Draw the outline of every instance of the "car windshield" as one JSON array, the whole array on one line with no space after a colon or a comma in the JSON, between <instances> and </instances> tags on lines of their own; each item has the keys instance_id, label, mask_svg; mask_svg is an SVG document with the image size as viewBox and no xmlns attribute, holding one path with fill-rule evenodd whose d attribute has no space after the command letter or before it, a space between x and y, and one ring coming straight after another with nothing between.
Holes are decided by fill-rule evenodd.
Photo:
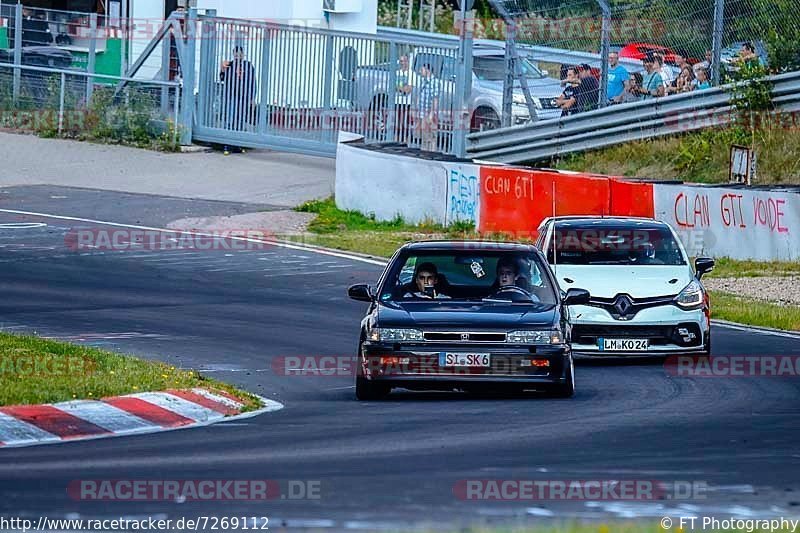
<instances>
[{"instance_id":1,"label":"car windshield","mask_svg":"<svg viewBox=\"0 0 800 533\"><path fill-rule=\"evenodd\" d=\"M680 247L669 230L665 228L640 228L628 226L611 226L605 225L601 227L557 227L554 240L550 241L547 253L549 262L564 265L592 265L611 264L634 265L685 265L686 261Z\"/></svg>"},{"instance_id":2,"label":"car windshield","mask_svg":"<svg viewBox=\"0 0 800 533\"><path fill-rule=\"evenodd\" d=\"M479 80L486 81L501 81L505 79L506 73L505 58L502 56L476 56L473 60L473 71ZM528 59L523 58L518 62L521 68L527 78L533 78L540 79L545 77L544 73Z\"/></svg>"},{"instance_id":3,"label":"car windshield","mask_svg":"<svg viewBox=\"0 0 800 533\"><path fill-rule=\"evenodd\" d=\"M412 251L398 258L388 274L381 291L380 301L424 301L439 300L479 302L484 305L509 303L542 306L554 306L557 300L546 266L540 255L528 252L458 250L454 251Z\"/></svg>"}]
</instances>

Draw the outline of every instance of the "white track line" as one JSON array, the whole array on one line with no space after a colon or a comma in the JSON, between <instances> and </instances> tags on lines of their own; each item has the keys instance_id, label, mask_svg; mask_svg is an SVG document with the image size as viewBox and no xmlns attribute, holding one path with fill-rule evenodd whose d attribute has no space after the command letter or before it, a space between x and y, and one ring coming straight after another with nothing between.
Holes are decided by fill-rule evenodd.
<instances>
[{"instance_id":1,"label":"white track line","mask_svg":"<svg viewBox=\"0 0 800 533\"><path fill-rule=\"evenodd\" d=\"M290 243L285 241L256 239L248 237L229 236L230 239L239 241L268 244L288 249L297 250L351 260L374 265L385 266L387 262L322 248ZM128 228L149 231L156 231L166 233L173 233L179 230L127 224L76 217L18 210L0 209L0 213L16 214L61 220L89 223L107 226ZM712 321L718 326L745 331L754 331L766 335L772 335L797 339L798 335L787 332L775 331L749 327L745 325L721 323ZM203 237L219 237L212 234L192 231L183 231L187 234Z\"/></svg>"},{"instance_id":2,"label":"white track line","mask_svg":"<svg viewBox=\"0 0 800 533\"><path fill-rule=\"evenodd\" d=\"M156 425L139 417L104 402L91 400L79 400L53 404L53 407L115 433L128 432L133 432L151 429Z\"/></svg>"},{"instance_id":3,"label":"white track line","mask_svg":"<svg viewBox=\"0 0 800 533\"><path fill-rule=\"evenodd\" d=\"M385 266L387 262L344 253L336 252L325 249L275 240L257 239L249 237L227 236L228 239L247 242L267 244L289 249L309 252L352 260L375 265ZM18 210L0 209L0 212L5 213L56 219L96 224L105 226L120 227L148 231L154 231L172 234L179 230L111 222L92 219ZM193 231L181 231L185 234L202 237L220 237L217 235Z\"/></svg>"}]
</instances>

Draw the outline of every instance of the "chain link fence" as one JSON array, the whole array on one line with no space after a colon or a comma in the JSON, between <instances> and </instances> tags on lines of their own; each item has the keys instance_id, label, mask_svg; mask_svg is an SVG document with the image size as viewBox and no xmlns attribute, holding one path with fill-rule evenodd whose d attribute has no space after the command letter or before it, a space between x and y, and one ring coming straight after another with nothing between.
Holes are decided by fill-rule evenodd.
<instances>
[{"instance_id":1,"label":"chain link fence","mask_svg":"<svg viewBox=\"0 0 800 533\"><path fill-rule=\"evenodd\" d=\"M60 136L130 144L168 150L176 149L178 145L178 109L180 105L180 84L156 81L145 82L95 75L95 82L88 82L89 75L82 72L0 63L0 128L33 132L45 136ZM93 90L87 92L87 85ZM106 83L98 84L99 79Z\"/></svg>"}]
</instances>

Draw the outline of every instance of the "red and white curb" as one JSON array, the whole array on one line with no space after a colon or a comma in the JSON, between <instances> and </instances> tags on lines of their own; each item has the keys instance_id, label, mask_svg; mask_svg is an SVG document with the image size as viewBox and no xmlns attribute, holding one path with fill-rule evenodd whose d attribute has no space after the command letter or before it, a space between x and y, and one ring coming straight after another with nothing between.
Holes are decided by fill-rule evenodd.
<instances>
[{"instance_id":1,"label":"red and white curb","mask_svg":"<svg viewBox=\"0 0 800 533\"><path fill-rule=\"evenodd\" d=\"M218 422L251 417L266 412L282 409L284 405L261 397L262 408L241 414L243 403L227 393L198 388L159 392L149 392L105 398L101 400L82 400L40 405L27 405L0 407L0 448L28 446L127 435L149 433L209 425Z\"/></svg>"}]
</instances>

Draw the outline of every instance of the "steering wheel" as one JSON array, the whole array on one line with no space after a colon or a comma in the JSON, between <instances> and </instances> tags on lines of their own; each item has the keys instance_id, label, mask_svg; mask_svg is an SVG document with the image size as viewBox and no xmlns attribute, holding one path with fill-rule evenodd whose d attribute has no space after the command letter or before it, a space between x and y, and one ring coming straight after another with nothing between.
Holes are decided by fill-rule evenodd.
<instances>
[{"instance_id":1,"label":"steering wheel","mask_svg":"<svg viewBox=\"0 0 800 533\"><path fill-rule=\"evenodd\" d=\"M508 285L498 288L494 293L490 294L490 298L503 299L507 299L511 301L519 301L530 300L536 302L540 299L532 293L522 288L515 285Z\"/></svg>"}]
</instances>

